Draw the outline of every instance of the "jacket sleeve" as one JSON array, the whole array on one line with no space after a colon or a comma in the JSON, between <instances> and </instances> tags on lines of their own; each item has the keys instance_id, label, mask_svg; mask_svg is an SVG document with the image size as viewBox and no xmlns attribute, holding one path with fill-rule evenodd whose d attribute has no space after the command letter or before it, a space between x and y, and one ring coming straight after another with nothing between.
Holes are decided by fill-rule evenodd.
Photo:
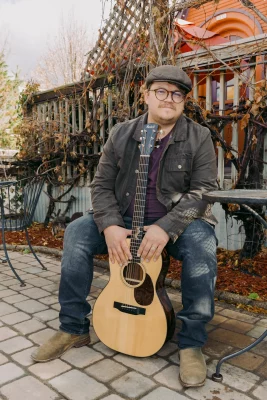
<instances>
[{"instance_id":1,"label":"jacket sleeve","mask_svg":"<svg viewBox=\"0 0 267 400\"><path fill-rule=\"evenodd\" d=\"M91 187L91 196L94 213L94 220L101 234L106 227L113 225L118 225L124 227L124 222L120 212L118 203L115 194L115 183L119 169L113 143L113 138L119 126L117 124L110 132L109 137L104 147Z\"/></svg>"},{"instance_id":2,"label":"jacket sleeve","mask_svg":"<svg viewBox=\"0 0 267 400\"><path fill-rule=\"evenodd\" d=\"M159 226L167 232L174 243L186 228L194 219L201 218L209 222L215 224L216 220L211 212L211 205L206 200L202 199L202 194L213 190L217 189L217 185L216 181L217 175L216 157L213 144L211 138L209 130L204 137L193 159L192 171L190 181L190 190L183 195L177 205L175 205L167 215L158 220L155 224Z\"/></svg>"}]
</instances>

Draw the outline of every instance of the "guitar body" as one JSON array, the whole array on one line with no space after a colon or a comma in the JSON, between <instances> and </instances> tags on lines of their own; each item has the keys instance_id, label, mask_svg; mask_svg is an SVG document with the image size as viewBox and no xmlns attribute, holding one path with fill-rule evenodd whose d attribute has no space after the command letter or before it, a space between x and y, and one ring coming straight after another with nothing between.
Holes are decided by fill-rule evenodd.
<instances>
[{"instance_id":1,"label":"guitar body","mask_svg":"<svg viewBox=\"0 0 267 400\"><path fill-rule=\"evenodd\" d=\"M150 263L143 262L139 264L140 266L139 274L145 273L141 278L142 283L136 283L137 274L132 278L126 278L122 276L131 270L131 265L121 267L116 263L110 265L110 278L109 282L99 296L94 306L93 315L93 324L95 332L101 341L107 346L119 352L130 355L140 357L144 357L149 356L155 353L161 348L165 341L167 336L167 320L164 309L158 296L156 290L156 284L162 268L162 261L161 257L155 262L151 261Z\"/></svg>"}]
</instances>

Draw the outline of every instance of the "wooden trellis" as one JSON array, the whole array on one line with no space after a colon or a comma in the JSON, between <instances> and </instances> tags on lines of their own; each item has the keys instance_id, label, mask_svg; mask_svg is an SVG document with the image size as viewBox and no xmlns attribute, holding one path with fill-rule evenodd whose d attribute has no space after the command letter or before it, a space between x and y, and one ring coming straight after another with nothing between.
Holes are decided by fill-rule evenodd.
<instances>
[{"instance_id":1,"label":"wooden trellis","mask_svg":"<svg viewBox=\"0 0 267 400\"><path fill-rule=\"evenodd\" d=\"M125 0L124 2L118 1L113 10L102 31L100 32L99 37L93 49L89 52L85 70L85 77L92 76L97 69L98 74L107 72L113 64L117 66L119 54L121 60L125 54L129 52L134 45L138 45L138 39L136 35L140 28L144 31L145 30L149 20L149 2L145 0Z\"/></svg>"}]
</instances>

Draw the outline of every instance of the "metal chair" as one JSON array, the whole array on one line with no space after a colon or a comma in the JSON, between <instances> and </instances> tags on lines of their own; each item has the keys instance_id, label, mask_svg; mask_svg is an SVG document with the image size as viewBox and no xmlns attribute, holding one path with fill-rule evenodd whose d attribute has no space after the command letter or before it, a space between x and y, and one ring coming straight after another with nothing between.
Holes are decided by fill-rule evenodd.
<instances>
[{"instance_id":1,"label":"metal chair","mask_svg":"<svg viewBox=\"0 0 267 400\"><path fill-rule=\"evenodd\" d=\"M27 229L32 223L37 204L41 194L45 179L45 176L39 176L25 180L0 182L0 201L1 217L0 228L2 232L2 239L5 258L1 260L8 263L12 271L21 284L21 286L26 286L24 282L20 277L13 266L9 257L6 244L5 233L7 231L20 231L24 230L29 247L36 260L39 262L43 270L47 270L36 254L30 242L29 235Z\"/></svg>"},{"instance_id":2,"label":"metal chair","mask_svg":"<svg viewBox=\"0 0 267 400\"><path fill-rule=\"evenodd\" d=\"M231 190L225 190L213 191L203 194L203 198L211 203L218 202L225 204L230 203L239 204L246 210L252 214L262 225L265 230L267 229L267 221L260 216L255 210L247 205L254 205L267 206L267 190L259 189L247 190L249 189L233 189ZM222 357L218 362L216 368L216 372L212 374L212 379L216 382L222 382L223 378L222 374L220 372L221 367L224 362L229 360L246 352L253 348L267 337L267 329L263 334L252 343L244 348L233 353L229 355Z\"/></svg>"}]
</instances>

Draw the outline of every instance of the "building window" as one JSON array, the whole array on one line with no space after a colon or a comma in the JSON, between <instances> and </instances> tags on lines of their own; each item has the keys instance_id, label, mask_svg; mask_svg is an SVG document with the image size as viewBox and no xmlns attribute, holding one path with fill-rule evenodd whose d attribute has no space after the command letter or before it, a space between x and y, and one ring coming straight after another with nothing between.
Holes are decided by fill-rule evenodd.
<instances>
[{"instance_id":1,"label":"building window","mask_svg":"<svg viewBox=\"0 0 267 400\"><path fill-rule=\"evenodd\" d=\"M229 41L235 41L241 39L242 39L242 37L237 35L228 35L223 37L227 38Z\"/></svg>"},{"instance_id":2,"label":"building window","mask_svg":"<svg viewBox=\"0 0 267 400\"><path fill-rule=\"evenodd\" d=\"M227 100L233 100L234 96L234 79L231 79L225 83L225 91L226 89L225 98ZM219 82L216 82L216 97L215 101L219 101L221 87Z\"/></svg>"}]
</instances>

